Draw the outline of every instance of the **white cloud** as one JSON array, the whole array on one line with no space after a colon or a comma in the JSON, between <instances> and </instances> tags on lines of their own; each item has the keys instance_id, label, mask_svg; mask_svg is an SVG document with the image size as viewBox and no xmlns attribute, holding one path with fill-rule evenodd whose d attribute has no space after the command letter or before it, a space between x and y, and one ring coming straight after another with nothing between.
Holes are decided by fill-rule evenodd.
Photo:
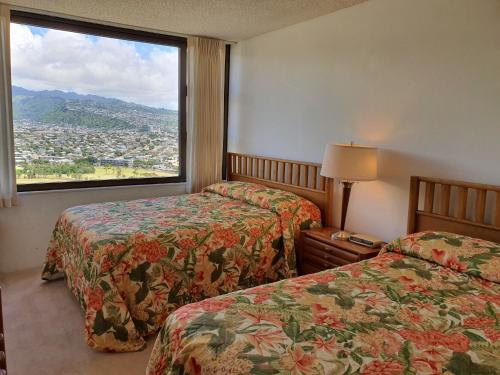
<instances>
[{"instance_id":1,"label":"white cloud","mask_svg":"<svg viewBox=\"0 0 500 375\"><path fill-rule=\"evenodd\" d=\"M56 30L49 30L44 34L33 33L27 25L11 24L11 35L12 80L14 85L33 90L50 90L55 89L83 94L91 94L115 98L150 106L177 109L178 103L178 56L177 49L158 47L153 47L151 52L141 55L132 43L109 38L91 37L80 34Z\"/></svg>"}]
</instances>

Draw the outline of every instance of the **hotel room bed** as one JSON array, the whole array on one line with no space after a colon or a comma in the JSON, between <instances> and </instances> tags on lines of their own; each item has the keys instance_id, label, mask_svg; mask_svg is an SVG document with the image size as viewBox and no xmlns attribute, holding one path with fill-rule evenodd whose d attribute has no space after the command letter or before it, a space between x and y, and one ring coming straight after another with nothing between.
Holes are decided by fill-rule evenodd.
<instances>
[{"instance_id":1,"label":"hotel room bed","mask_svg":"<svg viewBox=\"0 0 500 375\"><path fill-rule=\"evenodd\" d=\"M211 185L203 193L121 202L108 202L70 208L62 213L53 232L42 277L49 280L65 275L69 286L85 311L85 338L89 346L102 351L131 351L141 349L145 343L143 337L155 333L170 313L184 304L240 289L296 275L294 240L301 228L321 226L321 214L319 208L306 199L285 191L242 182L229 182Z\"/></svg>"},{"instance_id":2,"label":"hotel room bed","mask_svg":"<svg viewBox=\"0 0 500 375\"><path fill-rule=\"evenodd\" d=\"M405 237L390 243L378 257L327 271L235 292L182 307L169 316L158 337L149 362L147 373L151 375L196 374L228 375L239 374L433 374L500 374L500 244L447 233L427 231Z\"/></svg>"}]
</instances>

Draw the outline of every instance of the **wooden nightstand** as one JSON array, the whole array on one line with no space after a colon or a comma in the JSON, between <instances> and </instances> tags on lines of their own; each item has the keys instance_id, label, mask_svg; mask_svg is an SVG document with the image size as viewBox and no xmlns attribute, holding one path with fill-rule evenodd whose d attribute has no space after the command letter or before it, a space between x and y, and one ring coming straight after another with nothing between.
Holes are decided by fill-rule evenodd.
<instances>
[{"instance_id":1,"label":"wooden nightstand","mask_svg":"<svg viewBox=\"0 0 500 375\"><path fill-rule=\"evenodd\" d=\"M327 269L333 268L371 258L379 254L380 248L373 249L353 243L349 241L332 240L330 235L339 229L331 227L324 227L324 228L305 230L301 232L297 255L299 275L314 273Z\"/></svg>"}]
</instances>

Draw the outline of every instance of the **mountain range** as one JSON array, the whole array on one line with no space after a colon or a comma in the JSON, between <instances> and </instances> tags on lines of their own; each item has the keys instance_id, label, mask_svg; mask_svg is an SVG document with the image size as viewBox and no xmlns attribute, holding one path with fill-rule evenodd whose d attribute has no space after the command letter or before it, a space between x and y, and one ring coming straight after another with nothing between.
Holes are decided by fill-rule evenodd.
<instances>
[{"instance_id":1,"label":"mountain range","mask_svg":"<svg viewBox=\"0 0 500 375\"><path fill-rule=\"evenodd\" d=\"M102 130L127 130L148 131L154 128L165 126L174 130L178 125L178 112L172 110L155 108L111 98L94 95L83 95L72 92L67 92L56 90L35 91L16 86L12 86L13 114L14 120L23 120L48 125L54 124L65 126L81 126L89 128L98 128Z\"/></svg>"}]
</instances>

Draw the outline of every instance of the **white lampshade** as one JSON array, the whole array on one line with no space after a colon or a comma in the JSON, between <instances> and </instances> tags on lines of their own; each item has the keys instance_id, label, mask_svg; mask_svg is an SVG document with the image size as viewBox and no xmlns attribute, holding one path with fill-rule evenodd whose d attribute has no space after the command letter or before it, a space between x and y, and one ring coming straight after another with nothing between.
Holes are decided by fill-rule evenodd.
<instances>
[{"instance_id":1,"label":"white lampshade","mask_svg":"<svg viewBox=\"0 0 500 375\"><path fill-rule=\"evenodd\" d=\"M377 178L377 148L351 144L327 144L325 151L321 171L321 175L327 177L336 178L349 181L369 181Z\"/></svg>"}]
</instances>

